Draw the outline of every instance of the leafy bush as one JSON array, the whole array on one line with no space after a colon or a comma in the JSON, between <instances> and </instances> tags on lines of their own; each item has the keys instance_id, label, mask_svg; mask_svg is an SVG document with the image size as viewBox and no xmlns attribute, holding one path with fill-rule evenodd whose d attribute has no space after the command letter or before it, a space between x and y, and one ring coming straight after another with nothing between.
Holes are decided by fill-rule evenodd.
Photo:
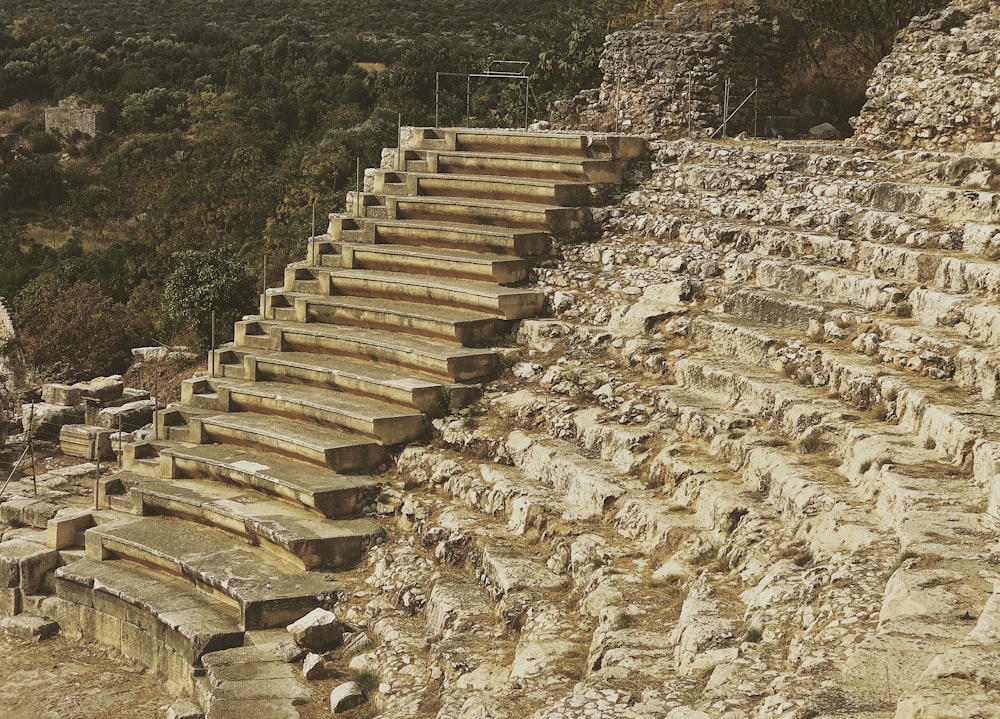
<instances>
[{"instance_id":1,"label":"leafy bush","mask_svg":"<svg viewBox=\"0 0 1000 719\"><path fill-rule=\"evenodd\" d=\"M212 345L212 313L214 309L218 344L220 338L231 338L234 323L252 307L256 292L256 280L251 274L247 263L228 246L220 245L208 249L184 251L175 255L175 268L166 280L163 297L165 311L184 328L193 344L202 351Z\"/></svg>"},{"instance_id":2,"label":"leafy bush","mask_svg":"<svg viewBox=\"0 0 1000 719\"><path fill-rule=\"evenodd\" d=\"M18 327L18 341L27 361L43 372L67 380L79 380L103 374L122 372L128 365L130 357L126 318L123 307L102 293L98 286L87 283L77 283L65 289L36 283L28 285L15 301L15 310Z\"/></svg>"}]
</instances>

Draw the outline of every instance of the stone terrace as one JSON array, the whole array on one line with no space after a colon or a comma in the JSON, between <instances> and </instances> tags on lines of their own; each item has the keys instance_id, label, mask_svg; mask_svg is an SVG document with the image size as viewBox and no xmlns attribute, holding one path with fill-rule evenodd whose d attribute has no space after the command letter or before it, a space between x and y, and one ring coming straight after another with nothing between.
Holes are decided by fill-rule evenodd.
<instances>
[{"instance_id":1,"label":"stone terrace","mask_svg":"<svg viewBox=\"0 0 1000 719\"><path fill-rule=\"evenodd\" d=\"M365 618L377 645L353 661L384 676L383 716L492 717L914 717L997 716L998 620L998 418L995 334L1000 208L996 172L955 153L870 153L846 144L657 142L648 178L617 205L602 209L604 237L592 244L567 245L532 272L554 311L553 319L522 321L510 368L475 407L434 423L442 439L431 448L407 448L376 507L398 521L399 532L367 556L369 576L348 605L349 616ZM996 158L993 147L976 147L976 155Z\"/></svg>"},{"instance_id":2,"label":"stone terrace","mask_svg":"<svg viewBox=\"0 0 1000 719\"><path fill-rule=\"evenodd\" d=\"M367 192L349 198L349 213L332 215L328 234L310 239L307 259L287 267L284 286L264 293L260 315L237 324L235 342L213 354L208 371L184 383L181 403L156 413L155 440L126 446L123 471L100 479L96 511L65 503L65 482L41 499L11 500L2 506L22 527L0 541L4 616L39 614L57 621L63 632L99 641L164 677L171 692L194 697L212 719L239 715L296 716L311 694L287 662L302 658L283 628L318 608L332 608L359 590L350 572L387 533L371 516L382 492L378 479L403 445L428 437L431 419L475 400L501 365L501 353L488 347L522 320L543 311L544 294L526 283L532 258L595 230L589 205L600 184L619 183L627 164L646 150L642 139L619 136L406 128L402 150L388 152L390 168L373 172ZM348 648L328 660L343 663L372 644L363 619L348 624Z\"/></svg>"},{"instance_id":3,"label":"stone terrace","mask_svg":"<svg viewBox=\"0 0 1000 719\"><path fill-rule=\"evenodd\" d=\"M344 646L326 655L329 667L378 678L369 707L386 717L521 719L847 716L867 719L996 715L1000 485L996 478L1000 376L996 349L1000 200L995 146L970 147L971 156L920 151L875 153L840 143L655 141L621 197L581 189L579 182L615 181L639 147L628 139L510 132L506 152L490 151L483 135L414 128L350 204L361 212L333 215L329 234L311 239L308 259L287 269L284 287L267 292L260 317L239 324L236 343L220 351L209 372L188 382L182 404L159 413L156 441L129 448L126 471L102 480L103 511L58 507L58 492L5 502L0 510L13 529L0 544L5 614L45 613L67 632L99 639L164 676L173 692L196 696L214 718L254 712L293 718L308 699L284 625L318 605L332 607L345 626ZM579 207L591 199L611 203L592 211L604 234L594 242L574 242L591 215ZM370 470L392 464L376 485ZM500 335L512 346L487 349Z\"/></svg>"}]
</instances>

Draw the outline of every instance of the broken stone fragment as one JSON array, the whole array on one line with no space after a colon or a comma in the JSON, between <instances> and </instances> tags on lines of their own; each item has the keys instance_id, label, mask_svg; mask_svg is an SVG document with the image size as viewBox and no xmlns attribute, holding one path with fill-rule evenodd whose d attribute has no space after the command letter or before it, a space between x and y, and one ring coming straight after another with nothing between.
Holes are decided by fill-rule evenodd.
<instances>
[{"instance_id":1,"label":"broken stone fragment","mask_svg":"<svg viewBox=\"0 0 1000 719\"><path fill-rule=\"evenodd\" d=\"M304 678L309 680L321 679L325 672L325 666L323 658L319 654L313 653L309 653L303 662L302 673Z\"/></svg>"},{"instance_id":2,"label":"broken stone fragment","mask_svg":"<svg viewBox=\"0 0 1000 719\"><path fill-rule=\"evenodd\" d=\"M366 699L363 689L355 681L349 681L338 686L331 691L330 698L330 708L332 712L337 713L344 712L357 707L364 703Z\"/></svg>"},{"instance_id":3,"label":"broken stone fragment","mask_svg":"<svg viewBox=\"0 0 1000 719\"><path fill-rule=\"evenodd\" d=\"M342 625L333 613L321 608L316 608L310 613L288 626L287 630L297 645L316 651L322 651L342 643L343 629Z\"/></svg>"}]
</instances>

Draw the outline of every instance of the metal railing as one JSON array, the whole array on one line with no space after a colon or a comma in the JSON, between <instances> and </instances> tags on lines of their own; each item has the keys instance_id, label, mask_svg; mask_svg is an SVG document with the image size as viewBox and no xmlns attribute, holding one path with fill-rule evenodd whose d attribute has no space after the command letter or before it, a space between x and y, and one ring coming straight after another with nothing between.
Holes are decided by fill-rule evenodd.
<instances>
[{"instance_id":1,"label":"metal railing","mask_svg":"<svg viewBox=\"0 0 1000 719\"><path fill-rule=\"evenodd\" d=\"M754 88L732 112L729 111L732 89L732 80L727 77L725 81L723 103L723 115L722 124L714 130L709 136L712 140L721 130L723 138L727 137L728 127L729 123L752 98L754 101L754 137L758 136L758 122L759 112L758 101L759 81L756 77L754 83Z\"/></svg>"},{"instance_id":2,"label":"metal railing","mask_svg":"<svg viewBox=\"0 0 1000 719\"><path fill-rule=\"evenodd\" d=\"M529 105L531 78L527 71L530 63L526 61L514 60L491 60L485 69L479 73L463 73L437 72L435 84L435 126L440 126L440 102L441 86L440 81L442 77L465 77L467 82L466 95L466 117L471 116L471 103L472 95L471 88L473 79L482 79L524 82L524 125L526 130L529 125Z\"/></svg>"}]
</instances>

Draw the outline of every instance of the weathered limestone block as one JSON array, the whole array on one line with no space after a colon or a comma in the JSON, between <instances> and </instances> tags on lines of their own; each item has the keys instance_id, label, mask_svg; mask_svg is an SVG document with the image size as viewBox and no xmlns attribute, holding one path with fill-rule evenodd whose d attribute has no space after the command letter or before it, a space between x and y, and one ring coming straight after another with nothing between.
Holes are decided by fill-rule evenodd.
<instances>
[{"instance_id":1,"label":"weathered limestone block","mask_svg":"<svg viewBox=\"0 0 1000 719\"><path fill-rule=\"evenodd\" d=\"M642 427L623 426L616 424L601 423L600 419L604 412L599 408L592 408L574 413L573 420L577 436L581 444L589 450L598 452L601 458L613 465L620 474L631 474L637 471L649 457L649 451L644 448L653 436L652 430Z\"/></svg>"},{"instance_id":2,"label":"weathered limestone block","mask_svg":"<svg viewBox=\"0 0 1000 719\"><path fill-rule=\"evenodd\" d=\"M152 423L155 412L164 406L152 399L143 399L131 402L116 407L107 407L100 410L95 421L98 426L116 430L120 427L124 432L132 431Z\"/></svg>"},{"instance_id":3,"label":"weathered limestone block","mask_svg":"<svg viewBox=\"0 0 1000 719\"><path fill-rule=\"evenodd\" d=\"M612 472L602 463L586 459L572 452L566 452L559 441L541 439L516 430L509 436L506 443L508 451L521 471L528 476L535 477L549 486L564 492L566 513L581 518L599 516L612 501L624 493L624 488L615 483Z\"/></svg>"},{"instance_id":4,"label":"weathered limestone block","mask_svg":"<svg viewBox=\"0 0 1000 719\"><path fill-rule=\"evenodd\" d=\"M17 588L26 593L35 593L42 587L46 574L55 569L58 564L58 552L32 542L16 539L0 543L0 588Z\"/></svg>"},{"instance_id":5,"label":"weathered limestone block","mask_svg":"<svg viewBox=\"0 0 1000 719\"><path fill-rule=\"evenodd\" d=\"M730 663L739 657L739 649L735 644L740 630L732 612L719 600L692 594L684 601L679 619L671 638L675 648L675 659L677 670L683 677L706 672L721 664Z\"/></svg>"},{"instance_id":6,"label":"weathered limestone block","mask_svg":"<svg viewBox=\"0 0 1000 719\"><path fill-rule=\"evenodd\" d=\"M332 690L330 696L330 708L333 713L341 713L357 707L366 702L366 696L364 690L355 682L351 681L339 685Z\"/></svg>"},{"instance_id":7,"label":"weathered limestone block","mask_svg":"<svg viewBox=\"0 0 1000 719\"><path fill-rule=\"evenodd\" d=\"M27 497L15 497L0 504L0 521L13 526L34 527L38 529L46 529L48 521L54 517L60 509L57 505L43 498Z\"/></svg>"},{"instance_id":8,"label":"weathered limestone block","mask_svg":"<svg viewBox=\"0 0 1000 719\"><path fill-rule=\"evenodd\" d=\"M68 406L75 406L81 403L82 399L82 394L78 387L57 383L51 383L42 385L42 399L43 403Z\"/></svg>"},{"instance_id":9,"label":"weathered limestone block","mask_svg":"<svg viewBox=\"0 0 1000 719\"><path fill-rule=\"evenodd\" d=\"M123 379L119 376L95 378L86 382L78 383L72 387L79 389L83 398L97 401L103 403L109 402L121 398L125 389Z\"/></svg>"},{"instance_id":10,"label":"weathered limestone block","mask_svg":"<svg viewBox=\"0 0 1000 719\"><path fill-rule=\"evenodd\" d=\"M74 545L85 530L94 524L92 510L72 509L62 509L51 519L47 521L46 538L46 547L57 550L66 548Z\"/></svg>"},{"instance_id":11,"label":"weathered limestone block","mask_svg":"<svg viewBox=\"0 0 1000 719\"><path fill-rule=\"evenodd\" d=\"M36 436L56 438L62 426L69 424L82 424L85 420L85 412L82 405L69 406L57 404L41 403L22 405L22 424L24 432L34 432Z\"/></svg>"},{"instance_id":12,"label":"weathered limestone block","mask_svg":"<svg viewBox=\"0 0 1000 719\"><path fill-rule=\"evenodd\" d=\"M55 635L60 628L57 623L42 617L21 614L15 617L8 617L0 622L0 627L9 635L27 641L37 641L47 639Z\"/></svg>"},{"instance_id":13,"label":"weathered limestone block","mask_svg":"<svg viewBox=\"0 0 1000 719\"><path fill-rule=\"evenodd\" d=\"M300 646L318 651L324 651L341 643L343 636L343 626L333 613L321 608L316 608L302 618L291 624L286 628L294 641Z\"/></svg>"},{"instance_id":14,"label":"weathered limestone block","mask_svg":"<svg viewBox=\"0 0 1000 719\"><path fill-rule=\"evenodd\" d=\"M60 447L64 454L93 461L110 458L115 455L110 440L112 430L88 425L64 425L59 432Z\"/></svg>"}]
</instances>

